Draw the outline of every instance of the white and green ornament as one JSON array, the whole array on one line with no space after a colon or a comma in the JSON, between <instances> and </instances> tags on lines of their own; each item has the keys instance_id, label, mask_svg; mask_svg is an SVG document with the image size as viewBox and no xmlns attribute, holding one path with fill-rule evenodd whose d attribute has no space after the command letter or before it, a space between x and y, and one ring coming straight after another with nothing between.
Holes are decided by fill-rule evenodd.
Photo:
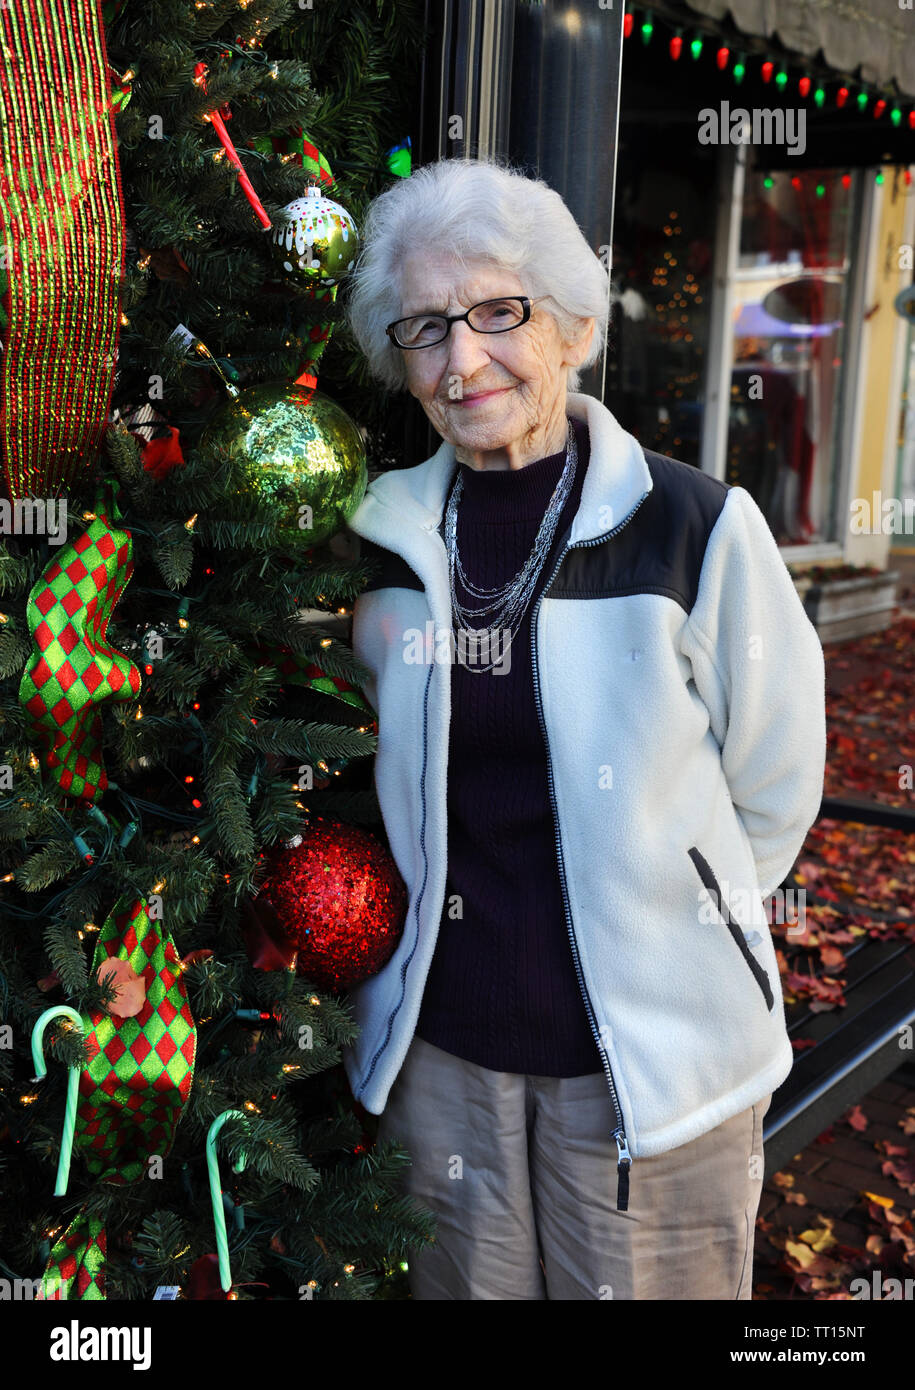
<instances>
[{"instance_id":1,"label":"white and green ornament","mask_svg":"<svg viewBox=\"0 0 915 1390\"><path fill-rule=\"evenodd\" d=\"M347 273L358 252L358 235L355 223L345 208L323 194L317 185L310 185L304 197L295 200L285 208L283 220L276 224L273 231L273 242L284 271L312 286L328 287L337 284Z\"/></svg>"}]
</instances>

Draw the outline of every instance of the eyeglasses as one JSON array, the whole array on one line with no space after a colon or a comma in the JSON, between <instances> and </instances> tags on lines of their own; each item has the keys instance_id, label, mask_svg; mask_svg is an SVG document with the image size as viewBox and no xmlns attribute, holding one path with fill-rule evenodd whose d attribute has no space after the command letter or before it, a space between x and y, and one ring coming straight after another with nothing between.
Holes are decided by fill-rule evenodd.
<instances>
[{"instance_id":1,"label":"eyeglasses","mask_svg":"<svg viewBox=\"0 0 915 1390\"><path fill-rule=\"evenodd\" d=\"M437 314L421 314L401 319L387 326L386 333L398 347L408 350L420 349L438 344L448 336L453 323L465 320L474 331L487 334L511 331L529 320L532 306L538 299L531 301L527 296L511 296L479 302L463 314L451 316ZM539 296L542 300L550 296Z\"/></svg>"}]
</instances>

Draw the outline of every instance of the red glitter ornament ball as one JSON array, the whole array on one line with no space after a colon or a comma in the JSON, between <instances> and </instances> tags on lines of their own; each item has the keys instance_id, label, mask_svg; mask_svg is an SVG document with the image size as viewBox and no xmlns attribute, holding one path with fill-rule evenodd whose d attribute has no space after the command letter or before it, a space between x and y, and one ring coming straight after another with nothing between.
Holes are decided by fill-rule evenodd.
<instances>
[{"instance_id":1,"label":"red glitter ornament ball","mask_svg":"<svg viewBox=\"0 0 915 1390\"><path fill-rule=\"evenodd\" d=\"M269 852L267 874L255 900L271 907L288 938L298 949L297 971L327 991L343 992L376 974L390 960L403 930L408 898L406 887L388 850L370 833L327 817L312 816L286 846Z\"/></svg>"}]
</instances>

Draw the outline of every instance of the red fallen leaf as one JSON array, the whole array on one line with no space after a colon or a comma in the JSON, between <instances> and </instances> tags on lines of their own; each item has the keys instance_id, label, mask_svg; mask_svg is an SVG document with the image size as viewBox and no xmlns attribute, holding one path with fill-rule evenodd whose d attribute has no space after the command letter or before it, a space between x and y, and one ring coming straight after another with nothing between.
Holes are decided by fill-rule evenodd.
<instances>
[{"instance_id":1,"label":"red fallen leaf","mask_svg":"<svg viewBox=\"0 0 915 1390\"><path fill-rule=\"evenodd\" d=\"M915 1195L915 1160L902 1164L896 1164L889 1160L881 1165L881 1171L887 1176L892 1176L900 1185L907 1192L911 1195Z\"/></svg>"},{"instance_id":2,"label":"red fallen leaf","mask_svg":"<svg viewBox=\"0 0 915 1390\"><path fill-rule=\"evenodd\" d=\"M816 981L816 994L818 998L840 1005L845 1005L844 992L844 981L825 976Z\"/></svg>"},{"instance_id":3,"label":"red fallen leaf","mask_svg":"<svg viewBox=\"0 0 915 1390\"><path fill-rule=\"evenodd\" d=\"M792 991L804 995L812 992L816 986L816 981L814 977L802 973L798 971L791 971L785 978L785 986Z\"/></svg>"},{"instance_id":4,"label":"red fallen leaf","mask_svg":"<svg viewBox=\"0 0 915 1390\"><path fill-rule=\"evenodd\" d=\"M833 1248L833 1252L835 1256L849 1262L861 1264L865 1267L870 1267L870 1262L866 1260L865 1252L859 1247L846 1245L838 1242Z\"/></svg>"},{"instance_id":5,"label":"red fallen leaf","mask_svg":"<svg viewBox=\"0 0 915 1390\"><path fill-rule=\"evenodd\" d=\"M907 1156L909 1152L908 1147L893 1144L889 1141L885 1140L878 1140L875 1144L876 1148L888 1156Z\"/></svg>"},{"instance_id":6,"label":"red fallen leaf","mask_svg":"<svg viewBox=\"0 0 915 1390\"><path fill-rule=\"evenodd\" d=\"M787 920L784 924L778 924L784 927L787 942L793 949L811 949L819 946L819 937L816 932L811 930L809 921L801 928L797 921Z\"/></svg>"},{"instance_id":7,"label":"red fallen leaf","mask_svg":"<svg viewBox=\"0 0 915 1390\"><path fill-rule=\"evenodd\" d=\"M791 1042L792 1047L795 1051L799 1051L816 1046L816 1041L812 1039L792 1039Z\"/></svg>"},{"instance_id":8,"label":"red fallen leaf","mask_svg":"<svg viewBox=\"0 0 915 1390\"><path fill-rule=\"evenodd\" d=\"M804 1193L787 1191L785 1194L785 1201L789 1204L804 1206L808 1205L808 1200Z\"/></svg>"},{"instance_id":9,"label":"red fallen leaf","mask_svg":"<svg viewBox=\"0 0 915 1390\"><path fill-rule=\"evenodd\" d=\"M834 1143L836 1139L832 1126L830 1126L815 1138L814 1143L819 1144L825 1144Z\"/></svg>"},{"instance_id":10,"label":"red fallen leaf","mask_svg":"<svg viewBox=\"0 0 915 1390\"><path fill-rule=\"evenodd\" d=\"M861 1109L860 1105L856 1105L843 1116L844 1121L857 1131L862 1132L868 1127L869 1121Z\"/></svg>"},{"instance_id":11,"label":"red fallen leaf","mask_svg":"<svg viewBox=\"0 0 915 1390\"><path fill-rule=\"evenodd\" d=\"M846 963L846 959L844 954L837 946L829 944L825 945L821 944L819 948L819 955L823 966L827 969L833 969L843 967Z\"/></svg>"},{"instance_id":12,"label":"red fallen leaf","mask_svg":"<svg viewBox=\"0 0 915 1390\"><path fill-rule=\"evenodd\" d=\"M822 941L838 945L849 945L854 943L857 938L852 932L844 928L831 929L827 932L821 932L821 939Z\"/></svg>"},{"instance_id":13,"label":"red fallen leaf","mask_svg":"<svg viewBox=\"0 0 915 1390\"><path fill-rule=\"evenodd\" d=\"M795 1283L800 1292L811 1297L816 1297L818 1287L823 1288L835 1288L836 1284L836 1278L829 1279L823 1284L818 1285L815 1279L807 1275L797 1274L795 1277Z\"/></svg>"}]
</instances>

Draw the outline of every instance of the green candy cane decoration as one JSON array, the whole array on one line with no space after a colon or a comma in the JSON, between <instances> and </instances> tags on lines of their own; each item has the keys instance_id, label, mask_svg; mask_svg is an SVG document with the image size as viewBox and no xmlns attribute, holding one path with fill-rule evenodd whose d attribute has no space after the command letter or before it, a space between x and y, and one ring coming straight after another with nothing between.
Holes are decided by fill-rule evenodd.
<instances>
[{"instance_id":1,"label":"green candy cane decoration","mask_svg":"<svg viewBox=\"0 0 915 1390\"><path fill-rule=\"evenodd\" d=\"M79 1066L70 1068L68 1084L64 1126L54 1196L66 1195L74 1137L78 1099L80 1071ZM35 1024L32 1033L32 1054L35 1073L33 1080L37 1082L46 1077L47 1069L43 1053L43 1036L48 1023L56 1017L67 1016L82 1030L83 1024L81 1017L75 1010L64 1004L43 1011Z\"/></svg>"},{"instance_id":2,"label":"green candy cane decoration","mask_svg":"<svg viewBox=\"0 0 915 1390\"><path fill-rule=\"evenodd\" d=\"M228 1243L216 1144L217 1137L228 1119L248 1119L243 1112L236 1110L227 1110L217 1117L209 1128L206 1145L206 1154L216 1239L220 1281L223 1292L229 1292L232 1283L228 1248ZM232 1170L237 1173L244 1171L247 1161L246 1153L242 1152Z\"/></svg>"}]
</instances>

